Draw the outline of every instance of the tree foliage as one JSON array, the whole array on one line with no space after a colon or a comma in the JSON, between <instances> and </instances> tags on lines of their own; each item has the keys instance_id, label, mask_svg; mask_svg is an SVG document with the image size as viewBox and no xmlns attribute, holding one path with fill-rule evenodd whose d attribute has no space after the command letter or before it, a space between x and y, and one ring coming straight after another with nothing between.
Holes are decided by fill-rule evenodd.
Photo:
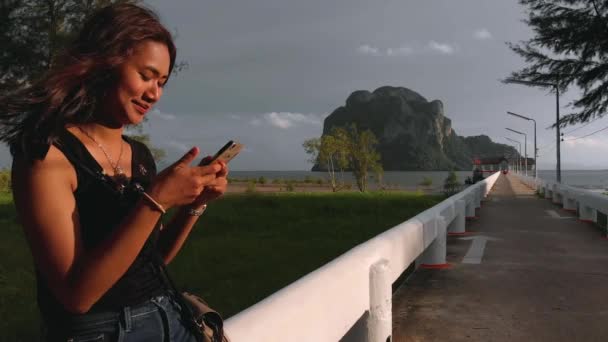
<instances>
[{"instance_id":1,"label":"tree foliage","mask_svg":"<svg viewBox=\"0 0 608 342\"><path fill-rule=\"evenodd\" d=\"M334 192L339 190L335 174L336 169L335 156L337 149L335 137L326 135L320 138L314 138L304 141L303 146L307 154L311 156L309 162L320 165L326 169L328 173L331 187Z\"/></svg>"},{"instance_id":2,"label":"tree foliage","mask_svg":"<svg viewBox=\"0 0 608 342\"><path fill-rule=\"evenodd\" d=\"M456 173L452 170L453 171L449 171L448 175L444 181L443 188L443 193L448 197L453 195L459 192L460 190L461 184L458 180Z\"/></svg>"},{"instance_id":3,"label":"tree foliage","mask_svg":"<svg viewBox=\"0 0 608 342\"><path fill-rule=\"evenodd\" d=\"M569 104L574 111L560 119L560 127L587 121L605 115L608 104L608 2L601 0L518 0L526 8L528 17L525 21L534 31L534 37L518 44L508 43L509 47L528 62L528 66L511 74L504 82L522 81L547 83L543 87L555 92L557 87L562 92L574 85L579 87L583 92L581 97Z\"/></svg>"},{"instance_id":4,"label":"tree foliage","mask_svg":"<svg viewBox=\"0 0 608 342\"><path fill-rule=\"evenodd\" d=\"M129 134L129 138L130 137L146 145L150 150L155 161L157 162L161 162L166 156L166 151L160 148L157 148L151 145L149 135L141 133L139 134Z\"/></svg>"},{"instance_id":5,"label":"tree foliage","mask_svg":"<svg viewBox=\"0 0 608 342\"><path fill-rule=\"evenodd\" d=\"M38 78L50 67L53 59L77 34L86 17L98 9L113 3L137 3L139 0L86 0L82 1L68 0L25 0L8 2L0 8L0 43L4 47L0 55L0 93L26 85Z\"/></svg>"},{"instance_id":6,"label":"tree foliage","mask_svg":"<svg viewBox=\"0 0 608 342\"><path fill-rule=\"evenodd\" d=\"M54 58L66 47L79 31L86 17L101 8L114 3L139 3L139 0L23 0L21 1L6 1L0 7L0 44L2 48L0 52L0 96L5 93L30 84L45 73L52 64ZM133 137L149 146L156 161L162 160L166 154L164 150L150 146L149 136L138 126L137 133ZM174 67L174 73L187 68L187 63L181 62Z\"/></svg>"},{"instance_id":7,"label":"tree foliage","mask_svg":"<svg viewBox=\"0 0 608 342\"><path fill-rule=\"evenodd\" d=\"M381 183L383 171L380 161L380 155L376 149L378 142L374 134L369 129L360 133L355 124L345 127L333 127L330 134L326 134L319 138L315 138L307 140L302 144L305 150L311 157L309 161L326 169L329 175L331 185L334 192L347 186L344 183L344 177L342 176L342 184L338 184L335 173L338 169L342 175L346 169L353 171L359 191L366 191L367 187L367 180L370 172L374 172Z\"/></svg>"},{"instance_id":8,"label":"tree foliage","mask_svg":"<svg viewBox=\"0 0 608 342\"><path fill-rule=\"evenodd\" d=\"M359 132L355 124L353 124L349 127L348 132L350 137L349 142L349 152L350 164L357 183L357 185L360 191L366 191L368 185L367 181L370 170L380 175L382 168L380 162L380 154L377 152L376 147L379 142L371 130L367 130Z\"/></svg>"}]
</instances>

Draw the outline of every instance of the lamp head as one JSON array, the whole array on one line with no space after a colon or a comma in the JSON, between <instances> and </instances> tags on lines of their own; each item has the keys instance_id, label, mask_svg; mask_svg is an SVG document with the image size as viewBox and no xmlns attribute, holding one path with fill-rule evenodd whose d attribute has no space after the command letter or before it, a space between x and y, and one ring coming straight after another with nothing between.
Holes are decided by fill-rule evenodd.
<instances>
[{"instance_id":1,"label":"lamp head","mask_svg":"<svg viewBox=\"0 0 608 342\"><path fill-rule=\"evenodd\" d=\"M508 111L507 110L507 114L521 118L529 121L532 120L532 119L522 115Z\"/></svg>"},{"instance_id":2,"label":"lamp head","mask_svg":"<svg viewBox=\"0 0 608 342\"><path fill-rule=\"evenodd\" d=\"M509 84L509 83L526 85L529 86L537 86L550 87L554 87L557 85L554 83L543 82L537 81L528 81L511 78L507 78L504 82L505 83Z\"/></svg>"},{"instance_id":3,"label":"lamp head","mask_svg":"<svg viewBox=\"0 0 608 342\"><path fill-rule=\"evenodd\" d=\"M505 128L508 130L518 134L525 135L527 134L511 129L512 128Z\"/></svg>"}]
</instances>

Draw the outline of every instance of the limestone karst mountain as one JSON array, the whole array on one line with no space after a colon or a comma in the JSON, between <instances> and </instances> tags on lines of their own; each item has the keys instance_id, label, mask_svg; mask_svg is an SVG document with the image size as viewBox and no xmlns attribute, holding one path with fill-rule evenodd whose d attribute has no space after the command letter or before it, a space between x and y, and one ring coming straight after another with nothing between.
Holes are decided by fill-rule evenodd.
<instances>
[{"instance_id":1,"label":"limestone karst mountain","mask_svg":"<svg viewBox=\"0 0 608 342\"><path fill-rule=\"evenodd\" d=\"M458 136L452 128L451 120L444 116L443 102L437 100L429 101L419 94L407 88L384 86L372 92L361 90L355 91L346 99L346 105L335 109L324 121L323 134L328 134L333 127L344 126L355 123L359 129L369 129L375 134L379 141L378 149L382 157L383 170L471 170L472 158L518 154L514 148L508 145L495 143L485 135L466 137ZM312 170L319 170L318 164Z\"/></svg>"}]
</instances>

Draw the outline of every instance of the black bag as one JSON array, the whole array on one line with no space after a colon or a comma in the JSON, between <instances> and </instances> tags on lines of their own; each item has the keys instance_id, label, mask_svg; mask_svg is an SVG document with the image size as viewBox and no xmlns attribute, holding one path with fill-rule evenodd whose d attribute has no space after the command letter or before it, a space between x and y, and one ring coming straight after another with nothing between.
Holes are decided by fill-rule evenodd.
<instances>
[{"instance_id":1,"label":"black bag","mask_svg":"<svg viewBox=\"0 0 608 342\"><path fill-rule=\"evenodd\" d=\"M223 328L223 320L220 314L209 306L202 298L186 291L180 293L172 280L169 276L165 264L159 254L158 256L158 263L163 275L171 287L174 293L176 299L180 305L182 310L182 315L185 320L195 332L199 342L229 342L228 338L225 334Z\"/></svg>"}]
</instances>

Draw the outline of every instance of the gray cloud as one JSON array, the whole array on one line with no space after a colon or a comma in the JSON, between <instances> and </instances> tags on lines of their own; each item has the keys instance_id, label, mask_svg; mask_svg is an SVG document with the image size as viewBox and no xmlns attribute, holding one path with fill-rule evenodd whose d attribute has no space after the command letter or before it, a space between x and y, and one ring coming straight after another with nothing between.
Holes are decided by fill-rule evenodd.
<instances>
[{"instance_id":1,"label":"gray cloud","mask_svg":"<svg viewBox=\"0 0 608 342\"><path fill-rule=\"evenodd\" d=\"M394 47L390 47L385 49L381 49L367 44L365 44L358 46L357 51L359 54L373 56L386 56L390 57L407 56L414 54L414 48L407 46Z\"/></svg>"},{"instance_id":2,"label":"gray cloud","mask_svg":"<svg viewBox=\"0 0 608 342\"><path fill-rule=\"evenodd\" d=\"M478 40L488 40L493 38L492 34L486 29L484 28L477 30L473 33L474 38Z\"/></svg>"},{"instance_id":3,"label":"gray cloud","mask_svg":"<svg viewBox=\"0 0 608 342\"><path fill-rule=\"evenodd\" d=\"M322 122L321 116L314 114L307 114L284 112L271 112L263 115L264 119L272 126L284 129L290 128L296 125L301 124L309 124L313 125L320 126Z\"/></svg>"},{"instance_id":4,"label":"gray cloud","mask_svg":"<svg viewBox=\"0 0 608 342\"><path fill-rule=\"evenodd\" d=\"M433 41L429 41L428 46L430 49L438 52L442 54L452 54L455 52L455 48L453 45L445 43L441 43L431 40Z\"/></svg>"},{"instance_id":5,"label":"gray cloud","mask_svg":"<svg viewBox=\"0 0 608 342\"><path fill-rule=\"evenodd\" d=\"M367 44L363 44L358 47L357 52L364 55L378 56L382 55L379 49L375 47L371 46Z\"/></svg>"}]
</instances>

